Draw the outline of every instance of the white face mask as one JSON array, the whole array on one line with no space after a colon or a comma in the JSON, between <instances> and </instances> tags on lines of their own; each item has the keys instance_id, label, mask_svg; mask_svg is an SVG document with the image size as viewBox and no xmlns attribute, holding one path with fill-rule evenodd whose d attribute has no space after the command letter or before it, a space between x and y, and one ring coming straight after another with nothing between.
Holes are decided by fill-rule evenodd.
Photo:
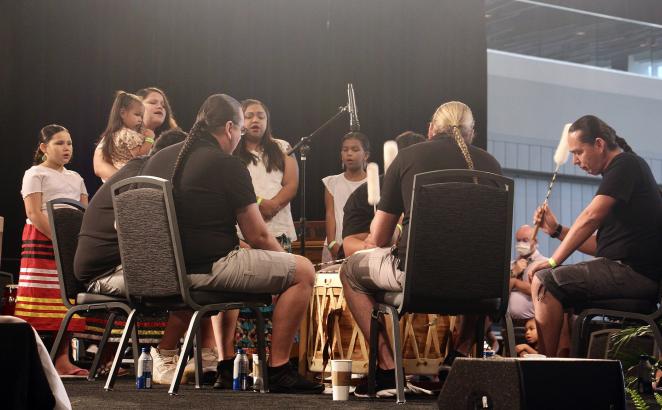
<instances>
[{"instance_id":1,"label":"white face mask","mask_svg":"<svg viewBox=\"0 0 662 410\"><path fill-rule=\"evenodd\" d=\"M516 251L518 255L523 256L532 253L532 247L530 243L528 242L520 241L516 243Z\"/></svg>"}]
</instances>

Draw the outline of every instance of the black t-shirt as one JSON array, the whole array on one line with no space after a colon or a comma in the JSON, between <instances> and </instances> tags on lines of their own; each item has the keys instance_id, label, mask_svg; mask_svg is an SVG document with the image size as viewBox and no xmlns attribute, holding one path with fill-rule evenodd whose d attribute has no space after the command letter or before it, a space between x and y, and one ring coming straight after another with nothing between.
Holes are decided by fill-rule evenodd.
<instances>
[{"instance_id":1,"label":"black t-shirt","mask_svg":"<svg viewBox=\"0 0 662 410\"><path fill-rule=\"evenodd\" d=\"M597 234L597 249L596 256L620 261L630 266L637 272L657 281L662 275L662 264L659 259L662 248L662 199L657 185L650 169L645 160L635 154L623 152L615 157L603 172L603 179L595 195L606 195L616 199L617 201L599 228Z\"/></svg>"},{"instance_id":2,"label":"black t-shirt","mask_svg":"<svg viewBox=\"0 0 662 410\"><path fill-rule=\"evenodd\" d=\"M173 190L180 233L188 273L209 273L213 263L225 256L239 244L236 228L236 211L257 201L249 171L238 157L234 157L223 152L218 143L212 136L206 136L196 142L189 151ZM141 174L170 179L183 142L161 150L149 159Z\"/></svg>"},{"instance_id":3,"label":"black t-shirt","mask_svg":"<svg viewBox=\"0 0 662 410\"><path fill-rule=\"evenodd\" d=\"M114 183L139 174L148 157L144 156L132 159L105 182L97 191L91 200L84 215L76 253L74 261L74 274L81 281L85 283L104 275L117 267L121 262L119 251L117 233L114 226L115 219L112 202L111 187Z\"/></svg>"},{"instance_id":4,"label":"black t-shirt","mask_svg":"<svg viewBox=\"0 0 662 410\"><path fill-rule=\"evenodd\" d=\"M348 198L343 209L343 221L342 238L362 233L369 233L371 222L374 216L374 207L368 203L368 191L367 182L357 187ZM383 174L380 178L380 187L383 183Z\"/></svg>"},{"instance_id":5,"label":"black t-shirt","mask_svg":"<svg viewBox=\"0 0 662 410\"><path fill-rule=\"evenodd\" d=\"M419 173L447 169L467 169L467 164L455 140L445 135L437 135L431 140L408 147L398 153L385 175L381 193L381 199L377 208L392 215L399 215L404 212L403 231L398 244L398 256L400 260L400 268L402 269L406 256L406 248L413 182L414 176ZM501 166L495 158L482 149L469 145L468 149L474 164L474 169L501 175Z\"/></svg>"}]
</instances>

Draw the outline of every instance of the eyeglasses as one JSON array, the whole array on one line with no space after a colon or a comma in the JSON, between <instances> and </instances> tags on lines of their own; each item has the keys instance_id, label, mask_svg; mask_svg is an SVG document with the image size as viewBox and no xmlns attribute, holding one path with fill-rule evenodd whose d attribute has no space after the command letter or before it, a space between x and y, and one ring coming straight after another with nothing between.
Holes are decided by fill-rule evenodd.
<instances>
[{"instance_id":1,"label":"eyeglasses","mask_svg":"<svg viewBox=\"0 0 662 410\"><path fill-rule=\"evenodd\" d=\"M246 134L247 130L245 127L239 127L238 124L237 124L233 122L233 126L234 126L238 127L240 131L240 135L243 137Z\"/></svg>"}]
</instances>

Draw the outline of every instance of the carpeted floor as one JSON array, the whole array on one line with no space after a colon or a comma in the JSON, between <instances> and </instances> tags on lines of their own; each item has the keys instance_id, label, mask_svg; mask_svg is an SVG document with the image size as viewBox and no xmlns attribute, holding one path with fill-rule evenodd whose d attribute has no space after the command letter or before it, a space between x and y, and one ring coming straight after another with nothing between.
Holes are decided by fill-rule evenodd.
<instances>
[{"instance_id":1,"label":"carpeted floor","mask_svg":"<svg viewBox=\"0 0 662 410\"><path fill-rule=\"evenodd\" d=\"M395 398L373 400L351 397L349 402L333 402L331 395L301 395L261 394L253 392L237 392L221 390L214 390L210 386L196 391L193 386L182 386L178 396L170 397L167 392L167 386L156 385L152 390L135 390L135 381L131 378L123 378L118 380L113 391L107 392L103 390L104 381L90 382L78 379L64 381L65 387L69 395L73 409L164 409L176 408L181 409L218 409L223 408L264 409L269 408L292 409L317 408L332 409L370 409L393 408L398 406L395 402ZM407 408L418 409L427 409L436 408L436 397L426 396L407 397Z\"/></svg>"}]
</instances>

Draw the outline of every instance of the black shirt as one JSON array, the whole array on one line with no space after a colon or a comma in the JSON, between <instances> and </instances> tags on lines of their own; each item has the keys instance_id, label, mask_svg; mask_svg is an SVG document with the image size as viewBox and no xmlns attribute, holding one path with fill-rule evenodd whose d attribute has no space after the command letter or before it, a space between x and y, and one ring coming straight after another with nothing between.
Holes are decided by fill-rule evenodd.
<instances>
[{"instance_id":1,"label":"black shirt","mask_svg":"<svg viewBox=\"0 0 662 410\"><path fill-rule=\"evenodd\" d=\"M74 274L80 281L87 283L114 270L121 262L117 234L114 225L115 218L113 208L111 192L111 187L114 183L139 174L148 157L144 156L132 159L128 163L109 178L97 191L89 203L84 215L78 242L76 254L74 260Z\"/></svg>"},{"instance_id":2,"label":"black shirt","mask_svg":"<svg viewBox=\"0 0 662 410\"><path fill-rule=\"evenodd\" d=\"M173 189L177 217L186 265L188 273L209 273L214 262L225 256L239 244L236 228L236 211L257 201L249 172L239 158L224 153L215 139L209 135L198 140L189 151ZM161 150L149 159L141 174L170 179L183 142Z\"/></svg>"},{"instance_id":3,"label":"black shirt","mask_svg":"<svg viewBox=\"0 0 662 410\"><path fill-rule=\"evenodd\" d=\"M343 221L342 238L362 233L369 233L371 222L374 216L374 207L368 203L368 191L367 182L357 187L348 198L343 209ZM383 174L379 180L380 186L383 184Z\"/></svg>"},{"instance_id":4,"label":"black shirt","mask_svg":"<svg viewBox=\"0 0 662 410\"><path fill-rule=\"evenodd\" d=\"M393 215L399 215L404 212L403 231L398 244L398 256L400 260L400 269L402 269L405 261L411 200L414 176L419 173L447 169L467 169L467 164L455 140L445 135L437 135L431 140L408 147L399 152L385 175L381 193L381 199L378 205L378 209ZM468 149L474 164L474 169L501 175L501 167L497 160L485 151L479 148L469 145Z\"/></svg>"},{"instance_id":5,"label":"black shirt","mask_svg":"<svg viewBox=\"0 0 662 410\"><path fill-rule=\"evenodd\" d=\"M630 266L633 270L656 281L662 276L662 264L659 259L662 248L662 201L657 184L646 161L635 154L624 152L614 157L602 174L603 178L596 195L607 195L617 200L597 231L597 256L620 261Z\"/></svg>"}]
</instances>

